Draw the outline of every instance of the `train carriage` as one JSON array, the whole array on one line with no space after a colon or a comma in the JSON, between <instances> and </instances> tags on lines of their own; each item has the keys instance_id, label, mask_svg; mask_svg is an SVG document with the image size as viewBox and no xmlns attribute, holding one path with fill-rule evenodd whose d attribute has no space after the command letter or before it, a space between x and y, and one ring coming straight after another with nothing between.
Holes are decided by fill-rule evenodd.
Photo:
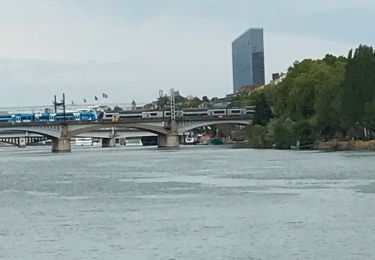
<instances>
[{"instance_id":1,"label":"train carriage","mask_svg":"<svg viewBox=\"0 0 375 260\"><path fill-rule=\"evenodd\" d=\"M0 123L6 123L14 121L14 115L12 115L6 114L8 115L0 115Z\"/></svg>"},{"instance_id":2,"label":"train carriage","mask_svg":"<svg viewBox=\"0 0 375 260\"><path fill-rule=\"evenodd\" d=\"M232 108L227 110L227 115L230 116L236 116L245 115L246 113L246 109L240 108Z\"/></svg>"},{"instance_id":3,"label":"train carriage","mask_svg":"<svg viewBox=\"0 0 375 260\"><path fill-rule=\"evenodd\" d=\"M82 121L95 121L97 120L97 116L95 112L91 111L86 111L88 112L80 112L79 115L79 120Z\"/></svg>"},{"instance_id":4,"label":"train carriage","mask_svg":"<svg viewBox=\"0 0 375 260\"><path fill-rule=\"evenodd\" d=\"M79 113L72 112L68 112L66 113L56 113L55 118L54 116L54 121L79 121L80 119Z\"/></svg>"},{"instance_id":5,"label":"train carriage","mask_svg":"<svg viewBox=\"0 0 375 260\"><path fill-rule=\"evenodd\" d=\"M34 115L34 120L37 121L41 121L45 122L54 121L55 114L50 113L46 113L46 112L44 113L38 113Z\"/></svg>"},{"instance_id":6,"label":"train carriage","mask_svg":"<svg viewBox=\"0 0 375 260\"><path fill-rule=\"evenodd\" d=\"M211 116L218 117L222 117L227 115L227 109L225 108L220 108L216 109L212 109L208 110L208 115Z\"/></svg>"},{"instance_id":7,"label":"train carriage","mask_svg":"<svg viewBox=\"0 0 375 260\"><path fill-rule=\"evenodd\" d=\"M148 118L152 119L150 118L163 118L163 112L165 111L146 111L142 112L142 118L146 119Z\"/></svg>"},{"instance_id":8,"label":"train carriage","mask_svg":"<svg viewBox=\"0 0 375 260\"><path fill-rule=\"evenodd\" d=\"M184 117L195 117L204 116L208 116L208 110L206 109L183 109L181 112L181 116Z\"/></svg>"},{"instance_id":9,"label":"train carriage","mask_svg":"<svg viewBox=\"0 0 375 260\"><path fill-rule=\"evenodd\" d=\"M142 111L128 111L120 113L119 112L119 116L120 120L127 119L141 119L142 117Z\"/></svg>"},{"instance_id":10,"label":"train carriage","mask_svg":"<svg viewBox=\"0 0 375 260\"><path fill-rule=\"evenodd\" d=\"M246 112L246 114L254 114L255 112L256 107L254 106L249 106L245 108Z\"/></svg>"},{"instance_id":11,"label":"train carriage","mask_svg":"<svg viewBox=\"0 0 375 260\"><path fill-rule=\"evenodd\" d=\"M22 114L18 114L14 115L14 119L16 123L21 123L26 122L24 123L33 122L35 118L34 115L35 114L29 113L24 113Z\"/></svg>"}]
</instances>

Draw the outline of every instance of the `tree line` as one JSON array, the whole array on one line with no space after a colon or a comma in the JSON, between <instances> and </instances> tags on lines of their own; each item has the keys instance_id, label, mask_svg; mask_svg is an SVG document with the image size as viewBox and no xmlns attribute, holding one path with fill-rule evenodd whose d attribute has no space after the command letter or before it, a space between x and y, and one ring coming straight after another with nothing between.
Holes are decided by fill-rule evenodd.
<instances>
[{"instance_id":1,"label":"tree line","mask_svg":"<svg viewBox=\"0 0 375 260\"><path fill-rule=\"evenodd\" d=\"M347 57L327 55L322 59L315 60L309 59L294 63L288 70L286 77L279 83L274 85L270 84L258 89L250 94L240 93L235 96L232 101L233 106L255 105L256 109L253 124L248 128L250 144L254 147L274 147L282 149L287 149L298 141L302 144L307 144L319 140L325 140L334 139L345 140L361 138L373 138L375 129L375 52L373 47L361 45L357 49L350 51Z\"/></svg>"}]
</instances>

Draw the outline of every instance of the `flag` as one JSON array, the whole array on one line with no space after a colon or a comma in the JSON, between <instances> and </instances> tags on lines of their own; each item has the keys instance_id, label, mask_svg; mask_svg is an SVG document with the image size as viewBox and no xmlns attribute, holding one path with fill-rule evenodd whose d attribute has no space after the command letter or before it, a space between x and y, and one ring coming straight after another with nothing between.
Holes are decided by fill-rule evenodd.
<instances>
[{"instance_id":1,"label":"flag","mask_svg":"<svg viewBox=\"0 0 375 260\"><path fill-rule=\"evenodd\" d=\"M106 93L102 93L103 98L108 98L108 95Z\"/></svg>"},{"instance_id":2,"label":"flag","mask_svg":"<svg viewBox=\"0 0 375 260\"><path fill-rule=\"evenodd\" d=\"M87 102L85 98L83 98L83 103L86 103Z\"/></svg>"},{"instance_id":3,"label":"flag","mask_svg":"<svg viewBox=\"0 0 375 260\"><path fill-rule=\"evenodd\" d=\"M95 97L95 101L98 101L98 97L96 95Z\"/></svg>"}]
</instances>

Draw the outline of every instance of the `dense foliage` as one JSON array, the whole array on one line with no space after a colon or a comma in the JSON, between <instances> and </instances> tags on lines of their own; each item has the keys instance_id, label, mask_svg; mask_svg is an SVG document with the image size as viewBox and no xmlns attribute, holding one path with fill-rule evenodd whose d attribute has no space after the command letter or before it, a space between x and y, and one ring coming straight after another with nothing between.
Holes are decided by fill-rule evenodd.
<instances>
[{"instance_id":1,"label":"dense foliage","mask_svg":"<svg viewBox=\"0 0 375 260\"><path fill-rule=\"evenodd\" d=\"M249 128L250 141L254 147L268 147L287 148L299 141L303 143L310 143L316 140L337 138L342 139L362 138L366 135L372 135L375 130L375 53L374 48L362 45L354 51L350 51L347 58L328 55L323 59L317 60L306 59L301 62L296 62L288 71L286 78L277 85L269 85L250 94L238 94L232 102L236 105L256 105L257 111L255 115L254 124Z\"/></svg>"}]
</instances>

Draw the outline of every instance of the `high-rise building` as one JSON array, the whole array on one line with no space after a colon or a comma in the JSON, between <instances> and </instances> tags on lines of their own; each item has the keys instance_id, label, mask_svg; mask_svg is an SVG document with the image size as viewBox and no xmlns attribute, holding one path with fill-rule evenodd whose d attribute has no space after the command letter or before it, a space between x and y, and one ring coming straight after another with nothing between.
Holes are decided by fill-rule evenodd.
<instances>
[{"instance_id":1,"label":"high-rise building","mask_svg":"<svg viewBox=\"0 0 375 260\"><path fill-rule=\"evenodd\" d=\"M234 92L240 91L241 87L252 85L264 85L265 83L264 49L263 34L263 28L251 28L233 41L232 46L233 79L233 88Z\"/></svg>"}]
</instances>

